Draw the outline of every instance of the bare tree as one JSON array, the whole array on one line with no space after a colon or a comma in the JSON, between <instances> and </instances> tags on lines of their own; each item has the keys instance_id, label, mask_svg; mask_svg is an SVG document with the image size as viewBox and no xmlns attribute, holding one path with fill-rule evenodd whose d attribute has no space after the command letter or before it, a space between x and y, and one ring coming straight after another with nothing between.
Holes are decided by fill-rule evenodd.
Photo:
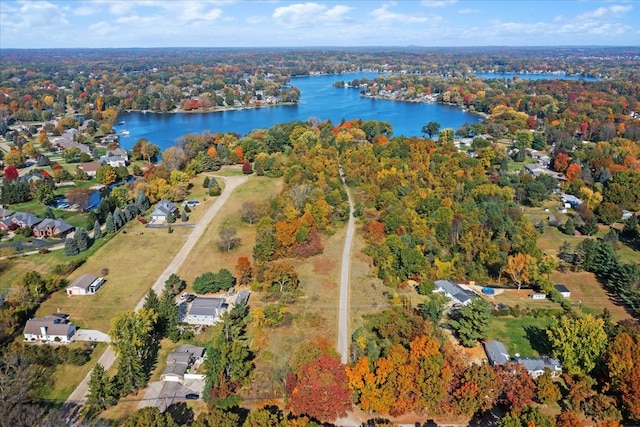
<instances>
[{"instance_id":1,"label":"bare tree","mask_svg":"<svg viewBox=\"0 0 640 427\"><path fill-rule=\"evenodd\" d=\"M248 201L243 203L241 210L241 218L245 221L252 225L257 220L261 217L261 210L259 204L251 201Z\"/></svg>"},{"instance_id":2,"label":"bare tree","mask_svg":"<svg viewBox=\"0 0 640 427\"><path fill-rule=\"evenodd\" d=\"M219 235L220 239L218 242L218 247L221 251L225 251L230 252L234 248L240 244L241 238L237 237L237 233L236 229L228 226L223 226L219 231Z\"/></svg>"},{"instance_id":3,"label":"bare tree","mask_svg":"<svg viewBox=\"0 0 640 427\"><path fill-rule=\"evenodd\" d=\"M315 187L311 185L305 184L296 184L289 189L288 193L293 203L296 210L301 211L305 204L308 198L309 198L313 195L315 191Z\"/></svg>"}]
</instances>

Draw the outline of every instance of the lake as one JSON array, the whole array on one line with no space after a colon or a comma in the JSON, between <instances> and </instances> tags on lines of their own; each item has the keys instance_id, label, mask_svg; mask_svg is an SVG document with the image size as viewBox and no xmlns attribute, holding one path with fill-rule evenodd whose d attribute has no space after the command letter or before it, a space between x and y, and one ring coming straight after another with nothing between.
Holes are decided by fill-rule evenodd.
<instances>
[{"instance_id":1,"label":"lake","mask_svg":"<svg viewBox=\"0 0 640 427\"><path fill-rule=\"evenodd\" d=\"M126 149L130 149L139 138L146 138L163 150L174 144L177 139L188 133L200 133L207 130L215 133L235 132L244 136L254 129L265 129L277 124L295 121L305 121L311 118L322 120L330 119L336 125L343 119L348 120L355 119L388 121L393 127L394 136L422 136L421 127L432 120L440 123L442 129L450 127L456 129L465 123L473 123L481 121L480 116L449 105L403 102L361 97L358 89L348 88L340 89L332 87L333 83L340 80L351 81L356 78L364 78L373 79L379 75L374 73L351 73L347 74L291 78L291 84L301 90L300 104L205 113L175 113L161 114L157 113L125 112L119 115L118 122L126 122L113 128L121 135L120 144ZM121 133L125 130L129 131L129 135L124 137Z\"/></svg>"}]
</instances>

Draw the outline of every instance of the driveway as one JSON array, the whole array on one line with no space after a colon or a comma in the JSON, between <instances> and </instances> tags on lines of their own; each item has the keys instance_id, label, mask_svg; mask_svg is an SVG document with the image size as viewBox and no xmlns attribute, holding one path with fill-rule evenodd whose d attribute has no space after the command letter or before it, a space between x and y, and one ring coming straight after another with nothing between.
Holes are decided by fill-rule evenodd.
<instances>
[{"instance_id":1,"label":"driveway","mask_svg":"<svg viewBox=\"0 0 640 427\"><path fill-rule=\"evenodd\" d=\"M79 329L73 337L72 341L100 342L110 342L110 338L109 338L108 334L102 332L97 330L83 329Z\"/></svg>"}]
</instances>

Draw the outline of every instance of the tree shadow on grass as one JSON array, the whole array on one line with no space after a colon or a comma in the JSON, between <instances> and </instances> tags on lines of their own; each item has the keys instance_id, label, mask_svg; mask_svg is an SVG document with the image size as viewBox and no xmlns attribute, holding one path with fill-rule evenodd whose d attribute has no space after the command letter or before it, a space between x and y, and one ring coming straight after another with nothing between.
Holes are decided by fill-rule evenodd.
<instances>
[{"instance_id":1,"label":"tree shadow on grass","mask_svg":"<svg viewBox=\"0 0 640 427\"><path fill-rule=\"evenodd\" d=\"M550 355L552 350L547 334L545 329L533 326L527 326L523 329L525 329L526 336L530 343L531 347L541 355Z\"/></svg>"}]
</instances>

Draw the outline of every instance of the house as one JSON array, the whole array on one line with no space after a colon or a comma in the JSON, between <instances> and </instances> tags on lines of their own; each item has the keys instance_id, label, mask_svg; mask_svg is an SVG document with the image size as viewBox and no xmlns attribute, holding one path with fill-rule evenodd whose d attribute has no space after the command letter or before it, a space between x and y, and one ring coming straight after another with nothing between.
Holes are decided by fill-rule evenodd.
<instances>
[{"instance_id":1,"label":"house","mask_svg":"<svg viewBox=\"0 0 640 427\"><path fill-rule=\"evenodd\" d=\"M205 354L205 348L187 344L179 346L175 351L168 354L166 367L161 375L162 381L181 382L192 377L202 377L202 375L193 374L191 371L192 367L197 367L204 360Z\"/></svg>"},{"instance_id":2,"label":"house","mask_svg":"<svg viewBox=\"0 0 640 427\"><path fill-rule=\"evenodd\" d=\"M16 212L11 210L10 210L3 207L5 206L1 205L0 206L0 220L8 219L11 216Z\"/></svg>"},{"instance_id":3,"label":"house","mask_svg":"<svg viewBox=\"0 0 640 427\"><path fill-rule=\"evenodd\" d=\"M42 318L36 318L28 320L25 326L24 333L24 337L25 341L31 341L69 343L77 328L72 324L68 322L68 316L63 314L55 314Z\"/></svg>"},{"instance_id":4,"label":"house","mask_svg":"<svg viewBox=\"0 0 640 427\"><path fill-rule=\"evenodd\" d=\"M81 163L78 167L78 168L85 172L89 177L95 177L98 169L98 168L103 165L99 162L97 162L93 161L95 162L91 162Z\"/></svg>"},{"instance_id":5,"label":"house","mask_svg":"<svg viewBox=\"0 0 640 427\"><path fill-rule=\"evenodd\" d=\"M127 166L127 160L125 157L119 156L103 156L101 157L100 158L100 163L104 165L109 165L113 167Z\"/></svg>"},{"instance_id":6,"label":"house","mask_svg":"<svg viewBox=\"0 0 640 427\"><path fill-rule=\"evenodd\" d=\"M104 283L105 279L96 276L91 274L84 274L76 279L70 286L66 288L67 295L91 295L95 293Z\"/></svg>"},{"instance_id":7,"label":"house","mask_svg":"<svg viewBox=\"0 0 640 427\"><path fill-rule=\"evenodd\" d=\"M535 379L544 374L545 369L549 369L551 372L552 378L560 377L562 373L562 366L559 360L547 357L528 358L514 357L514 362L524 366L529 374Z\"/></svg>"},{"instance_id":8,"label":"house","mask_svg":"<svg viewBox=\"0 0 640 427\"><path fill-rule=\"evenodd\" d=\"M165 199L161 199L155 206L155 208L151 215L153 221L161 222L165 221L168 214L171 213L176 219L179 211L177 206L173 203Z\"/></svg>"},{"instance_id":9,"label":"house","mask_svg":"<svg viewBox=\"0 0 640 427\"><path fill-rule=\"evenodd\" d=\"M129 157L128 152L124 149L120 147L111 150L107 150L106 155L107 157L114 156L122 157L123 158L127 161L129 161Z\"/></svg>"},{"instance_id":10,"label":"house","mask_svg":"<svg viewBox=\"0 0 640 427\"><path fill-rule=\"evenodd\" d=\"M542 300L546 299L546 294L542 293L531 293L533 294L529 294L529 298L535 300Z\"/></svg>"},{"instance_id":11,"label":"house","mask_svg":"<svg viewBox=\"0 0 640 427\"><path fill-rule=\"evenodd\" d=\"M561 284L557 284L553 287L565 298L569 298L571 294L569 290L565 285Z\"/></svg>"},{"instance_id":12,"label":"house","mask_svg":"<svg viewBox=\"0 0 640 427\"><path fill-rule=\"evenodd\" d=\"M466 286L459 285L450 281L446 280L436 280L435 283L435 287L433 292L438 292L443 293L452 300L455 304L467 305L471 303L473 298L478 296Z\"/></svg>"},{"instance_id":13,"label":"house","mask_svg":"<svg viewBox=\"0 0 640 427\"><path fill-rule=\"evenodd\" d=\"M575 208L583 203L584 202L580 199L572 195L568 194L564 194L560 197L565 207L568 208L570 207L575 209Z\"/></svg>"},{"instance_id":14,"label":"house","mask_svg":"<svg viewBox=\"0 0 640 427\"><path fill-rule=\"evenodd\" d=\"M11 222L21 228L31 228L43 221L35 215L31 213L27 212L17 212L11 216Z\"/></svg>"},{"instance_id":15,"label":"house","mask_svg":"<svg viewBox=\"0 0 640 427\"><path fill-rule=\"evenodd\" d=\"M225 299L221 298L208 298L198 298L194 300L189 309L186 318L186 323L205 325L213 325L219 315L226 310L227 306Z\"/></svg>"},{"instance_id":16,"label":"house","mask_svg":"<svg viewBox=\"0 0 640 427\"><path fill-rule=\"evenodd\" d=\"M553 177L561 181L566 181L564 174L549 170L549 169L541 165L537 164L526 164L525 167L525 171L530 174L537 178L538 176L543 175L548 175Z\"/></svg>"},{"instance_id":17,"label":"house","mask_svg":"<svg viewBox=\"0 0 640 427\"><path fill-rule=\"evenodd\" d=\"M623 210L622 213L621 219L624 220L630 219L634 214L634 212L627 210Z\"/></svg>"},{"instance_id":18,"label":"house","mask_svg":"<svg viewBox=\"0 0 640 427\"><path fill-rule=\"evenodd\" d=\"M483 343L484 348L487 355L488 360L491 366L501 365L505 363L509 362L510 358L509 354L506 348L502 342L498 341L489 341Z\"/></svg>"},{"instance_id":19,"label":"house","mask_svg":"<svg viewBox=\"0 0 640 427\"><path fill-rule=\"evenodd\" d=\"M43 220L33 228L33 235L37 237L64 237L76 228L62 219L53 219L47 218Z\"/></svg>"}]
</instances>

